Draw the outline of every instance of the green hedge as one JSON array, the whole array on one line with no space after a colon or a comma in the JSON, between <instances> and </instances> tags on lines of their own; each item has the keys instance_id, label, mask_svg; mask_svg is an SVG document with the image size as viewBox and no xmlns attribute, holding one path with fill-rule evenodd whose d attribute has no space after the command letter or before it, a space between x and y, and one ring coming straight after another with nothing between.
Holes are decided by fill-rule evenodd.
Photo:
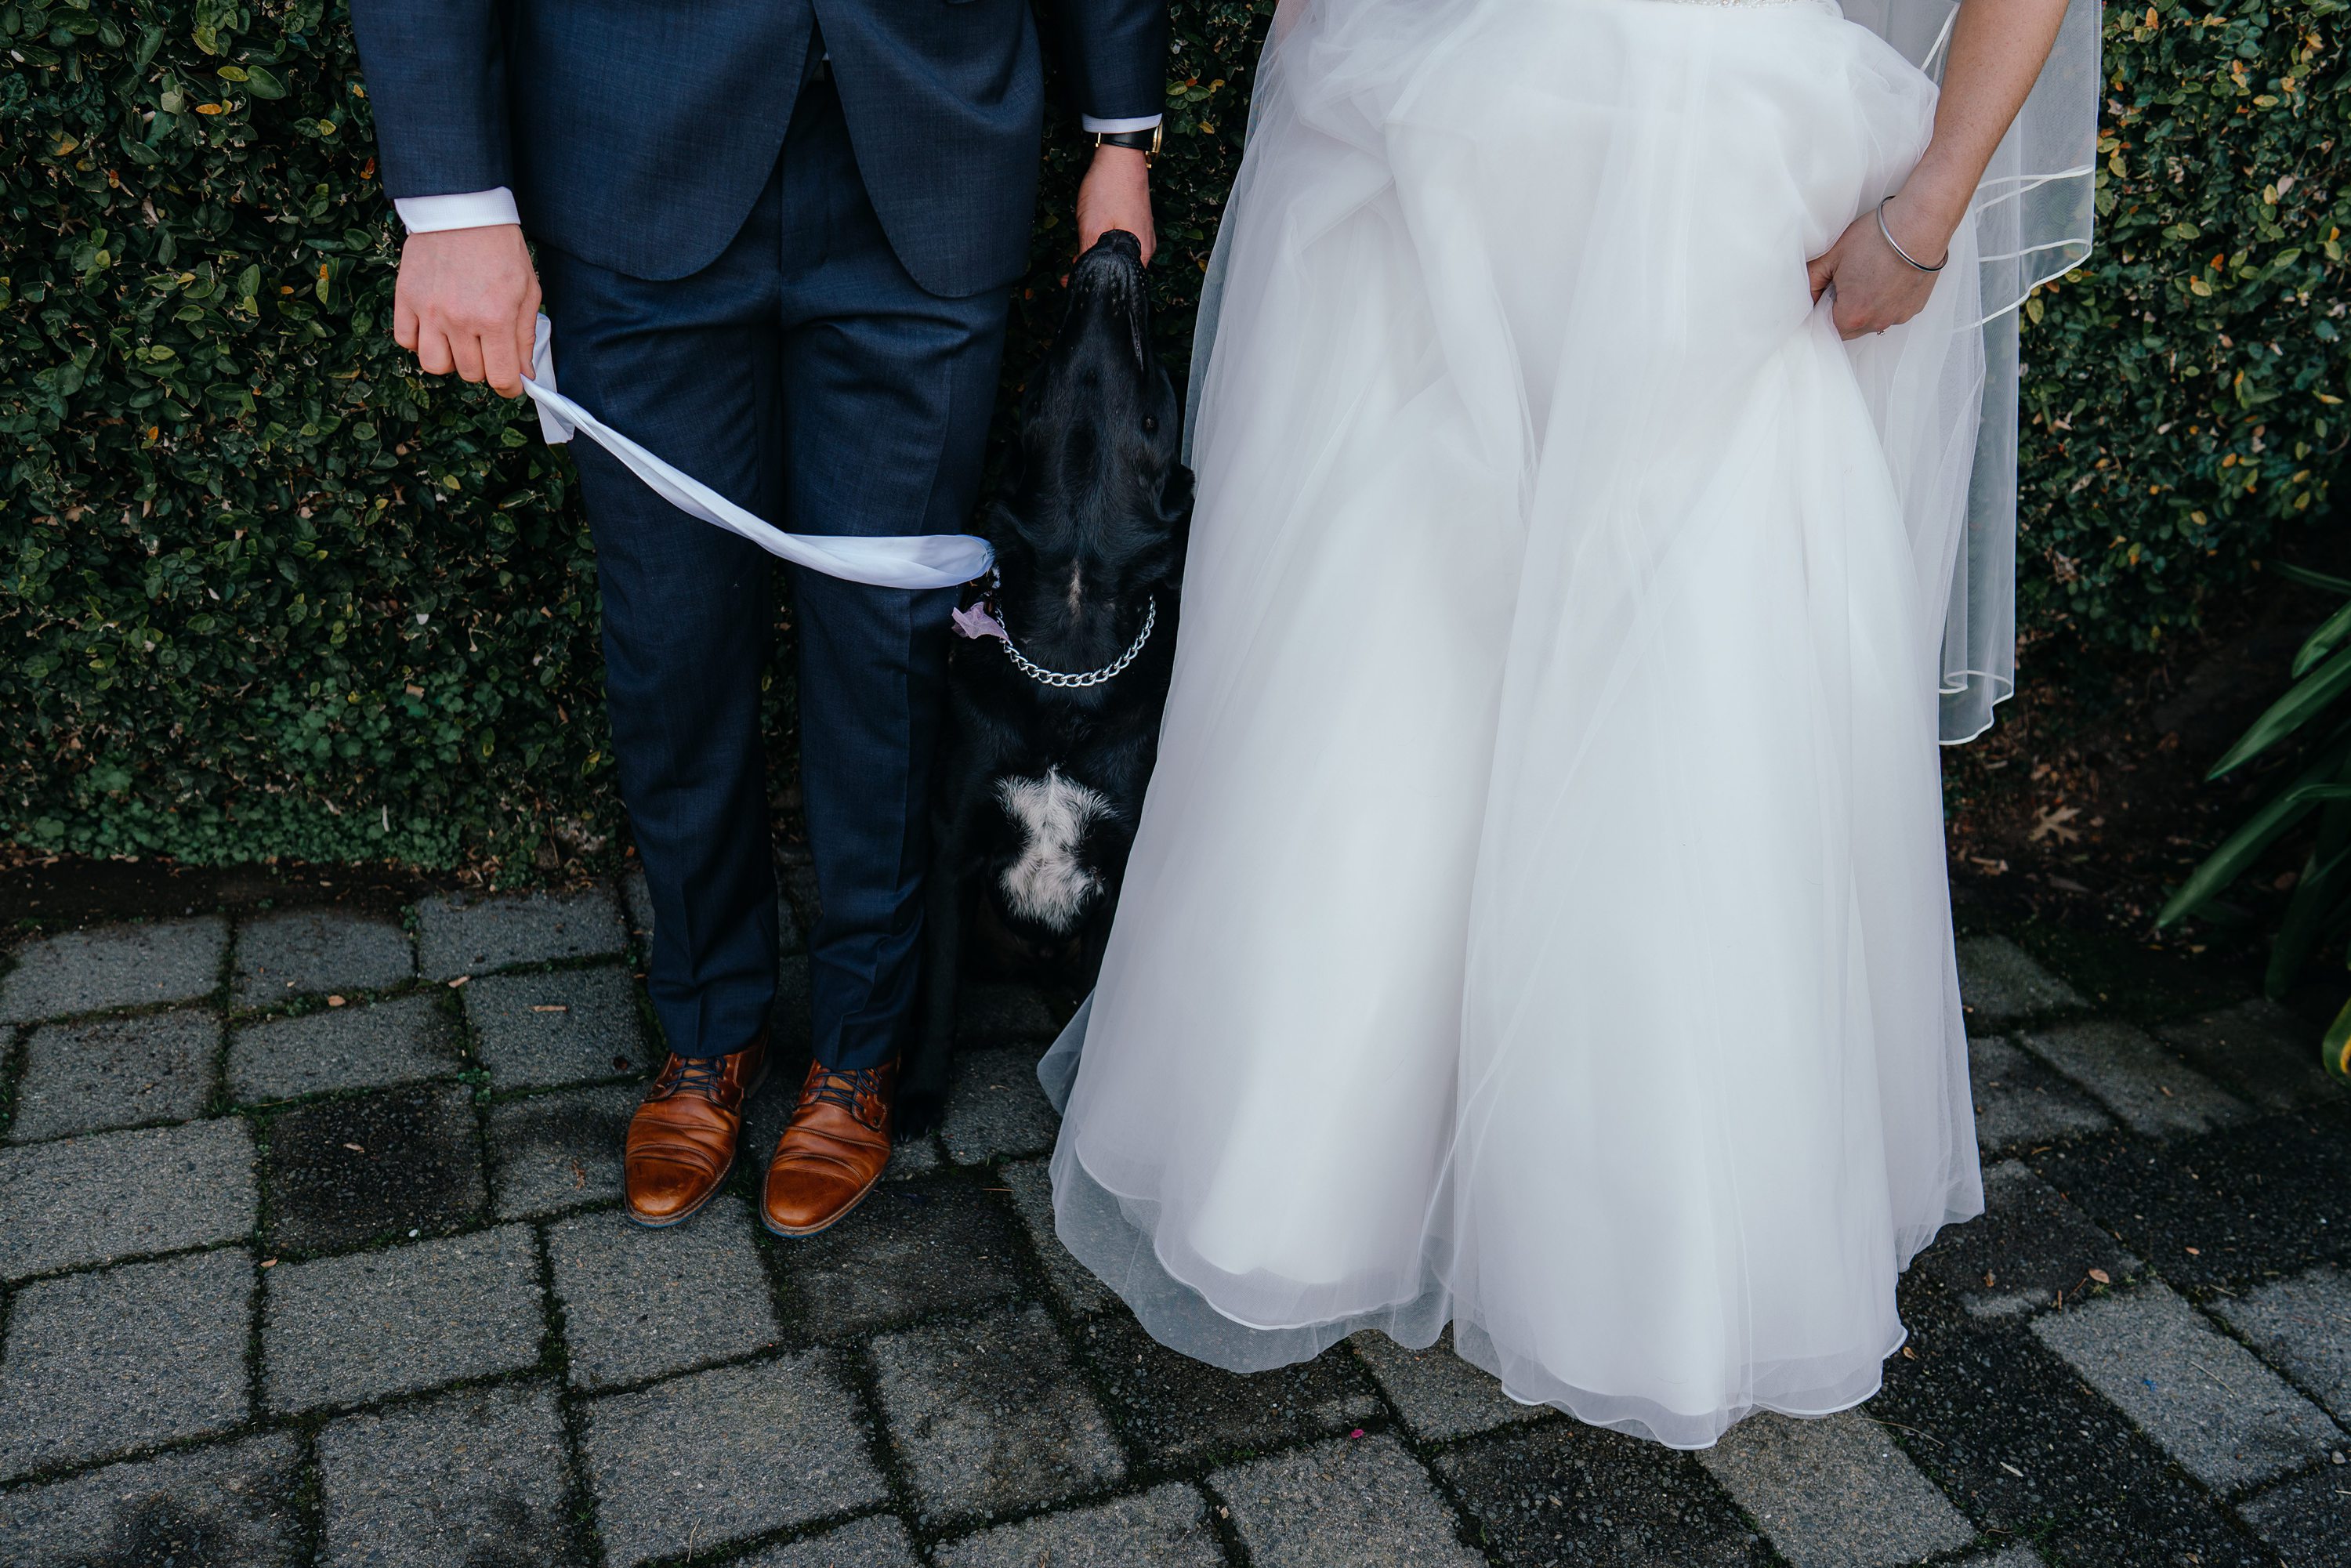
<instances>
[{"instance_id":1,"label":"green hedge","mask_svg":"<svg viewBox=\"0 0 2351 1568\"><path fill-rule=\"evenodd\" d=\"M618 818L600 702L592 565L564 462L538 444L528 416L483 392L419 377L390 341L387 321L397 240L374 171L367 104L341 8L320 0L0 0L0 831L30 846L222 861L273 854L451 863L605 836ZM2318 515L2345 440L2340 233L2351 225L2337 0L2108 16L2114 91L2102 249L2087 269L2034 303L2027 440L2026 612L2033 632L2069 631L2088 643L2142 647L2179 628L2249 571L2280 524ZM1238 154L1249 71L1270 4L1176 0L1169 151L1156 181L1167 251L1156 273L1164 347L1179 361L1197 281ZM1008 374L1016 380L1053 315L1079 150L1066 134L1051 149L1035 275L1023 295ZM771 734L789 736L789 684L778 666Z\"/></svg>"},{"instance_id":2,"label":"green hedge","mask_svg":"<svg viewBox=\"0 0 2351 1568\"><path fill-rule=\"evenodd\" d=\"M2139 10L2110 4L2106 15L2108 97L2100 141L2098 247L2086 267L2027 304L2020 613L2027 639L2066 633L2085 646L2147 649L2197 622L2207 601L2241 586L2286 527L2323 518L2351 427L2351 344L2346 346L2345 238L2351 226L2351 72L2346 72L2343 0L2200 8L2163 0Z\"/></svg>"}]
</instances>

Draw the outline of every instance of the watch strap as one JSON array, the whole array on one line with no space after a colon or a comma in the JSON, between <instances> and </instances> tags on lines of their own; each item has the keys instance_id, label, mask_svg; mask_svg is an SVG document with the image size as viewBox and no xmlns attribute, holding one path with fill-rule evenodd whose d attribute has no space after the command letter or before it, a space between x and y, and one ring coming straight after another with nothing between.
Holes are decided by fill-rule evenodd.
<instances>
[{"instance_id":1,"label":"watch strap","mask_svg":"<svg viewBox=\"0 0 2351 1568\"><path fill-rule=\"evenodd\" d=\"M1096 147L1114 146L1140 152L1144 155L1147 168L1154 165L1163 145L1164 123L1144 130L1092 132L1092 141Z\"/></svg>"}]
</instances>

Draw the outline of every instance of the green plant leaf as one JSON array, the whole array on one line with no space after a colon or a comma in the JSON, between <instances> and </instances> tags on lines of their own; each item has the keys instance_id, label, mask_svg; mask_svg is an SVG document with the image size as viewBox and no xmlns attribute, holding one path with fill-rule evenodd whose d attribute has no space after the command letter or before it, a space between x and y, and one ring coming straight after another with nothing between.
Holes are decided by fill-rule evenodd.
<instances>
[{"instance_id":1,"label":"green plant leaf","mask_svg":"<svg viewBox=\"0 0 2351 1568\"><path fill-rule=\"evenodd\" d=\"M2306 722L2325 712L2336 697L2351 688L2351 649L2346 649L2330 658L2317 669L2301 679L2266 710L2209 772L2208 779L2219 779L2301 728Z\"/></svg>"},{"instance_id":2,"label":"green plant leaf","mask_svg":"<svg viewBox=\"0 0 2351 1568\"><path fill-rule=\"evenodd\" d=\"M2351 634L2351 603L2346 603L2327 618L2311 635L2297 653L2290 673L2297 679L2327 655L2346 634Z\"/></svg>"},{"instance_id":3,"label":"green plant leaf","mask_svg":"<svg viewBox=\"0 0 2351 1568\"><path fill-rule=\"evenodd\" d=\"M2289 580L2306 586L2330 591L2351 594L2351 580L2290 563L2279 561L2271 563L2270 570Z\"/></svg>"},{"instance_id":4,"label":"green plant leaf","mask_svg":"<svg viewBox=\"0 0 2351 1568\"><path fill-rule=\"evenodd\" d=\"M2351 885L2351 851L2340 851L2323 862L2306 862L2273 943L2264 981L2264 991L2273 998L2283 996L2299 974L2339 911L2345 888ZM2345 802L2336 801L2325 808L2330 815L2351 810Z\"/></svg>"},{"instance_id":5,"label":"green plant leaf","mask_svg":"<svg viewBox=\"0 0 2351 1568\"><path fill-rule=\"evenodd\" d=\"M2326 1030L2321 1043L2322 1066L2339 1082L2351 1086L2351 1000L2347 1002Z\"/></svg>"},{"instance_id":6,"label":"green plant leaf","mask_svg":"<svg viewBox=\"0 0 2351 1568\"><path fill-rule=\"evenodd\" d=\"M2159 929L2177 923L2231 883L2262 852L2316 806L2328 800L2351 800L2351 786L2328 781L2333 764L2295 783L2271 800L2200 864L2158 912L2156 924Z\"/></svg>"}]
</instances>

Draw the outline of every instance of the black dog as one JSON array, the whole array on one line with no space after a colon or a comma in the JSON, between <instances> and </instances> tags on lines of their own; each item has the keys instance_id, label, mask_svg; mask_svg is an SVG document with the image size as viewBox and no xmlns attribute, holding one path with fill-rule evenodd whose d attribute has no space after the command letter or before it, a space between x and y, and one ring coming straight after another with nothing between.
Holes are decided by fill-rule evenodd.
<instances>
[{"instance_id":1,"label":"black dog","mask_svg":"<svg viewBox=\"0 0 2351 1568\"><path fill-rule=\"evenodd\" d=\"M935 797L935 851L926 898L925 994L920 1035L902 1071L895 1116L901 1135L914 1136L934 1124L944 1103L966 927L981 905L1029 951L1072 956L1083 987L1098 971L1155 750L1177 630L1177 600L1191 507L1192 476L1180 461L1181 408L1171 379L1152 352L1141 248L1134 235L1113 230L1075 263L1064 325L1022 400L1014 464L986 526L998 562L987 599L957 615L964 634L951 664L952 726Z\"/></svg>"}]
</instances>

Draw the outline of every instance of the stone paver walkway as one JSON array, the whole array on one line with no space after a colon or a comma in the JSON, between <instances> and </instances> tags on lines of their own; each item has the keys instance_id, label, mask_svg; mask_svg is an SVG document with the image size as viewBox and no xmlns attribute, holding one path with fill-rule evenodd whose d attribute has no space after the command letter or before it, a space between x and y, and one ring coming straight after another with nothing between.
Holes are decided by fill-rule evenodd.
<instances>
[{"instance_id":1,"label":"stone paver walkway","mask_svg":"<svg viewBox=\"0 0 2351 1568\"><path fill-rule=\"evenodd\" d=\"M751 1110L752 1153L711 1209L675 1231L637 1231L618 1216L618 1139L657 1043L638 972L651 915L639 888L423 902L403 922L318 911L99 927L19 944L0 995L0 1562L12 1567L745 1563L749 1568L1484 1564L2286 1568L2351 1564L2351 1101L2313 1072L2302 1032L2264 1003L2134 1028L2001 936L1971 936L1961 950L1990 1212L1923 1255L1902 1285L1910 1341L1867 1406L1813 1423L1759 1416L1703 1454L1673 1453L1516 1404L1452 1354L1363 1336L1303 1366L1236 1378L1162 1351L1054 1241L1044 1164L1055 1126L1030 1072L1059 1017L1042 995L1005 986L973 992L945 1128L901 1153L883 1188L833 1233L779 1245L753 1223L754 1176L799 1074L786 1059ZM806 957L784 959L778 1039L805 1042ZM785 908L788 947L813 911Z\"/></svg>"}]
</instances>

